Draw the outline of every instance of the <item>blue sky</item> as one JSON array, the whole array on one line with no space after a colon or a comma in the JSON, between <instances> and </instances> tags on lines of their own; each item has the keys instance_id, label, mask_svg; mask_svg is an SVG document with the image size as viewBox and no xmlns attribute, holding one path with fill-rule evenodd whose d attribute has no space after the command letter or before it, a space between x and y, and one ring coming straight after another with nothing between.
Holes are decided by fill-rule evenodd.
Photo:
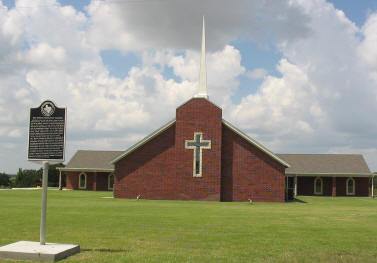
<instances>
[{"instance_id":1,"label":"blue sky","mask_svg":"<svg viewBox=\"0 0 377 263\"><path fill-rule=\"evenodd\" d=\"M346 14L343 18L326 0L306 1L271 1L275 5L266 5L264 1L203 1L203 6L193 4L189 1L122 1L58 0L61 6L71 5L74 9L62 8L51 0L36 1L22 0L16 9L13 0L1 0L10 10L0 10L0 63L7 66L0 67L0 170L14 172L20 167L31 166L25 159L27 138L27 111L30 106L37 106L45 97L69 108L69 115L67 159L78 149L123 150L173 117L175 108L196 93L202 13L207 17L207 57L209 94L211 100L222 107L225 118L276 153L363 153L372 167L377 170L377 143L374 136L377 132L374 116L377 112L377 40L377 0L334 0L330 2Z\"/></svg>"},{"instance_id":2,"label":"blue sky","mask_svg":"<svg viewBox=\"0 0 377 263\"><path fill-rule=\"evenodd\" d=\"M377 1L373 0L362 0L358 1L352 0L332 0L329 2L332 2L335 6L337 8L343 11L347 16L348 17L359 26L363 25L368 15L372 12L377 10Z\"/></svg>"}]
</instances>

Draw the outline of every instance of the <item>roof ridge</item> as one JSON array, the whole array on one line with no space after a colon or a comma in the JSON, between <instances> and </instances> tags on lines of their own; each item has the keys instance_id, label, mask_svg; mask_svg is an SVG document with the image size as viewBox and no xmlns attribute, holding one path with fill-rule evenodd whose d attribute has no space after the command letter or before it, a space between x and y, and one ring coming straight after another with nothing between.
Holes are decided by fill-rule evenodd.
<instances>
[{"instance_id":1,"label":"roof ridge","mask_svg":"<svg viewBox=\"0 0 377 263\"><path fill-rule=\"evenodd\" d=\"M86 150L81 149L77 150L78 153L80 151L85 152L83 151L88 152L124 152L121 150Z\"/></svg>"},{"instance_id":2,"label":"roof ridge","mask_svg":"<svg viewBox=\"0 0 377 263\"><path fill-rule=\"evenodd\" d=\"M265 153L274 159L288 168L289 166L290 168L290 164L284 160L278 157L275 153L271 151L266 147L257 141L252 138L248 135L233 125L228 121L224 119L222 119L222 124L223 124L229 128L231 130L240 136L253 145L257 148Z\"/></svg>"},{"instance_id":3,"label":"roof ridge","mask_svg":"<svg viewBox=\"0 0 377 263\"><path fill-rule=\"evenodd\" d=\"M336 153L275 153L278 155L348 155L359 156L363 156L363 154L351 153L338 153L340 154Z\"/></svg>"},{"instance_id":4,"label":"roof ridge","mask_svg":"<svg viewBox=\"0 0 377 263\"><path fill-rule=\"evenodd\" d=\"M122 151L122 154L121 154L109 162L112 164L113 164L117 162L124 157L140 147L157 136L164 131L171 127L176 121L175 117L174 119L168 122L167 123L143 138L143 139L134 144L124 151Z\"/></svg>"}]
</instances>

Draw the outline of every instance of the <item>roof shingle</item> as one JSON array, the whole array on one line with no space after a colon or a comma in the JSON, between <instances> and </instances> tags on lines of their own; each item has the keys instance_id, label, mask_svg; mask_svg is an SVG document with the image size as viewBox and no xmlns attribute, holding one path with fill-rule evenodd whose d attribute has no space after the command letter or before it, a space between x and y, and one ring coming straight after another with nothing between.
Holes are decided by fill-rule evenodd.
<instances>
[{"instance_id":1,"label":"roof shingle","mask_svg":"<svg viewBox=\"0 0 377 263\"><path fill-rule=\"evenodd\" d=\"M78 150L75 154L70 160L67 164L65 168L61 169L63 170L67 169L71 170L75 169L80 170L88 169L93 170L111 170L115 167L109 162L122 153L122 151L102 151L82 150Z\"/></svg>"},{"instance_id":2,"label":"roof shingle","mask_svg":"<svg viewBox=\"0 0 377 263\"><path fill-rule=\"evenodd\" d=\"M369 174L370 172L369 168L362 155L358 154L276 154L283 159L291 165L290 167L286 169L286 174L315 174L319 173L332 174Z\"/></svg>"}]
</instances>

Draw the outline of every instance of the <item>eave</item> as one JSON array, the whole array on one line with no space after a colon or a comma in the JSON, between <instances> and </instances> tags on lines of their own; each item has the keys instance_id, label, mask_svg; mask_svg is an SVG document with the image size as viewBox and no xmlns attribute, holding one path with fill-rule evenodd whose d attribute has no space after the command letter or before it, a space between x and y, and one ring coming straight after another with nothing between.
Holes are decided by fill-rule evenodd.
<instances>
[{"instance_id":1,"label":"eave","mask_svg":"<svg viewBox=\"0 0 377 263\"><path fill-rule=\"evenodd\" d=\"M163 132L169 128L174 124L176 120L174 119L167 123L163 126L153 132L140 141L129 148L123 153L114 159L109 163L114 164L125 157L126 156L134 151L151 140L156 137Z\"/></svg>"},{"instance_id":2,"label":"eave","mask_svg":"<svg viewBox=\"0 0 377 263\"><path fill-rule=\"evenodd\" d=\"M114 168L74 168L58 167L57 170L62 171L83 172L114 172Z\"/></svg>"},{"instance_id":3,"label":"eave","mask_svg":"<svg viewBox=\"0 0 377 263\"><path fill-rule=\"evenodd\" d=\"M285 174L287 175L285 176L289 176L308 177L318 177L316 176L323 177L372 177L374 176L373 173L296 173L290 172Z\"/></svg>"},{"instance_id":4,"label":"eave","mask_svg":"<svg viewBox=\"0 0 377 263\"><path fill-rule=\"evenodd\" d=\"M288 168L290 165L279 157L269 150L264 146L247 135L238 129L230 123L227 121L223 119L222 122L223 124L237 134L257 148L281 164ZM174 119L158 129L153 132L140 141L129 148L123 153L111 161L111 164L114 164L139 148L169 128L174 124L175 124L176 120Z\"/></svg>"},{"instance_id":5,"label":"eave","mask_svg":"<svg viewBox=\"0 0 377 263\"><path fill-rule=\"evenodd\" d=\"M223 124L234 132L253 145L257 148L271 157L275 160L283 165L287 168L291 166L286 162L280 158L261 144L253 139L243 132L234 126L229 122L224 119L222 121Z\"/></svg>"}]
</instances>

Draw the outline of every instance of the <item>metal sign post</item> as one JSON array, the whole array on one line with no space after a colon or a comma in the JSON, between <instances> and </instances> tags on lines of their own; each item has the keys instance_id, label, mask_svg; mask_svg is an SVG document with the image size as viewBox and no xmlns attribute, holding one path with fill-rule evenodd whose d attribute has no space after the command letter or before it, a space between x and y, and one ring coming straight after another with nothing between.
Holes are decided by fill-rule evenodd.
<instances>
[{"instance_id":1,"label":"metal sign post","mask_svg":"<svg viewBox=\"0 0 377 263\"><path fill-rule=\"evenodd\" d=\"M43 167L42 186L42 195L41 212L40 231L40 244L45 246L46 242L46 219L47 199L48 179L48 171L49 165L48 161L44 161L43 163Z\"/></svg>"},{"instance_id":2,"label":"metal sign post","mask_svg":"<svg viewBox=\"0 0 377 263\"><path fill-rule=\"evenodd\" d=\"M52 101L48 100L42 103L39 107L30 109L29 137L28 150L28 160L37 162L43 164L42 193L40 231L40 242L26 241L19 241L0 247L0 261L4 259L42 261L54 262L63 259L80 252L80 245L68 244L46 243L46 220L47 204L48 174L49 164L63 162L64 158L66 117L66 108L57 108Z\"/></svg>"},{"instance_id":3,"label":"metal sign post","mask_svg":"<svg viewBox=\"0 0 377 263\"><path fill-rule=\"evenodd\" d=\"M66 108L58 108L51 100L45 100L39 107L30 109L29 137L28 150L28 160L42 162L43 166L42 187L41 217L40 226L40 245L46 245L46 219L47 201L48 179L49 162L63 162L64 160L66 112Z\"/></svg>"}]
</instances>

